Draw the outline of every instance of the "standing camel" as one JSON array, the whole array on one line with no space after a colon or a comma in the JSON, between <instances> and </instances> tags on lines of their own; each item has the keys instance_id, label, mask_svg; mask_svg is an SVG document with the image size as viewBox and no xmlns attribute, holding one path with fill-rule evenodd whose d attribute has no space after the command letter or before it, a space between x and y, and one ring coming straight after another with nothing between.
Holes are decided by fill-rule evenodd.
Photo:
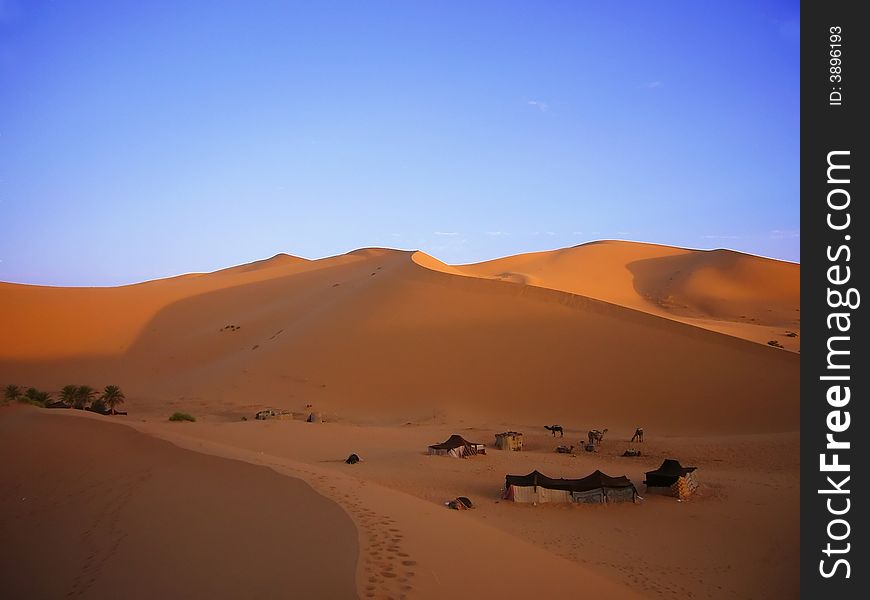
<instances>
[{"instance_id":1,"label":"standing camel","mask_svg":"<svg viewBox=\"0 0 870 600\"><path fill-rule=\"evenodd\" d=\"M603 440L604 435L607 433L608 429L606 428L602 430L593 429L589 431L587 435L588 437L588 441L590 445L600 445Z\"/></svg>"},{"instance_id":2,"label":"standing camel","mask_svg":"<svg viewBox=\"0 0 870 600\"><path fill-rule=\"evenodd\" d=\"M636 430L633 436L630 441L633 442L637 441L642 443L643 441L643 437L644 433L643 428L636 428Z\"/></svg>"},{"instance_id":3,"label":"standing camel","mask_svg":"<svg viewBox=\"0 0 870 600\"><path fill-rule=\"evenodd\" d=\"M557 430L562 438L564 434L562 426L558 425L553 425L551 426L544 426L544 428L552 432L553 436L555 437Z\"/></svg>"}]
</instances>

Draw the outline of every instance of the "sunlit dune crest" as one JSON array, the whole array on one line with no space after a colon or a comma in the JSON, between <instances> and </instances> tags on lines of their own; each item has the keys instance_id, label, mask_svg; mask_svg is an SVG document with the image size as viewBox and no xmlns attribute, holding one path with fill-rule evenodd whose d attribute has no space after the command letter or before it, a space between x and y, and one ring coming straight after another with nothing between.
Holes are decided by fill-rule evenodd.
<instances>
[{"instance_id":1,"label":"sunlit dune crest","mask_svg":"<svg viewBox=\"0 0 870 600\"><path fill-rule=\"evenodd\" d=\"M630 418L682 431L787 431L798 424L799 266L727 251L699 251L626 242L600 242L567 249L514 256L473 265L449 266L424 253L382 249L364 249L316 261L284 255L211 273L112 288L56 288L0 284L4 338L15 342L0 344L0 376L55 386L105 374L157 404L165 397L197 396L214 406L235 406L253 396L286 403L311 395L348 418L387 417L400 421L438 410L457 410L486 418L508 407L517 416L532 417L544 410L551 414L605 419ZM777 340L784 348L769 347L769 340Z\"/></svg>"}]
</instances>

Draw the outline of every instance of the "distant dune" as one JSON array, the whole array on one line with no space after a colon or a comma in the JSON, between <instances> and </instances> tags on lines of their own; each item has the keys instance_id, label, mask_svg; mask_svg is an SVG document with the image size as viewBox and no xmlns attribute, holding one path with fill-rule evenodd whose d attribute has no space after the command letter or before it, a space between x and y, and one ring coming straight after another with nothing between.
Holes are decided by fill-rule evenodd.
<instances>
[{"instance_id":1,"label":"distant dune","mask_svg":"<svg viewBox=\"0 0 870 600\"><path fill-rule=\"evenodd\" d=\"M800 310L800 267L796 264L758 257L727 250L699 251L666 246L618 241L601 241L561 250L524 254L470 265L448 266L427 257L418 261L421 265L448 273L507 281L559 290L589 297L765 344L773 339L789 350L799 350Z\"/></svg>"},{"instance_id":2,"label":"distant dune","mask_svg":"<svg viewBox=\"0 0 870 600\"><path fill-rule=\"evenodd\" d=\"M707 252L624 242L600 242L568 249L521 255L472 265L448 266L423 253L368 248L314 262L285 255L208 274L195 274L116 288L57 288L0 283L3 342L0 346L0 381L56 389L67 383L122 384L132 411L162 413L179 404L207 414L236 418L261 405L292 408L312 404L344 420L421 421L443 413L459 419L559 421L652 426L675 433L796 431L799 423L799 266L722 250ZM786 349L767 346L774 339Z\"/></svg>"},{"instance_id":3,"label":"distant dune","mask_svg":"<svg viewBox=\"0 0 870 600\"><path fill-rule=\"evenodd\" d=\"M421 252L364 249L317 261L282 255L217 271L112 288L61 288L0 284L0 385L33 386L56 393L64 384L121 385L127 396L127 417L104 417L89 412L0 405L0 443L16 459L0 470L7 516L0 528L12 542L6 555L23 557L25 567L0 574L0 589L15 594L116 596L167 590L190 594L273 596L276 589L303 596L436 598L501 594L507 572L516 595L540 593L540 581L560 582L601 598L792 598L799 584L799 266L722 250L706 252L626 242L600 242L568 249L515 256L473 265L449 266ZM629 477L646 497L641 503L609 506L519 506L501 499L503 477L538 470L554 477L583 477L596 470ZM525 433L523 452L491 451L465 461L425 455L426 446L456 433L490 445L495 433L511 428ZM686 502L645 492L643 475L667 457L698 467L700 491ZM316 426L299 419L255 421L251 415L263 407L322 413L328 422ZM64 559L48 579L33 579L34 565L60 547ZM597 453L578 450L590 428L609 428ZM472 498L476 510L456 513L443 504L458 495ZM176 409L196 415L194 424L167 421ZM554 438L542 425L563 424L565 436ZM646 430L643 444L628 441L638 425ZM364 459L351 467L343 461L351 451ZM227 542L245 548L245 557L227 550ZM562 444L576 448L573 455L553 452ZM643 451L640 457L623 457L630 446ZM293 569L274 568L290 559Z\"/></svg>"}]
</instances>

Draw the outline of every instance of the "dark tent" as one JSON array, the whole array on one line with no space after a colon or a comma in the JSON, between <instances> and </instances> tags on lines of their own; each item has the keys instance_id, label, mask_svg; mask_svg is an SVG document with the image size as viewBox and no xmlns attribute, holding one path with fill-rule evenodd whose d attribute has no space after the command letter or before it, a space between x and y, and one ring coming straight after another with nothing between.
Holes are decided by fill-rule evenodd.
<instances>
[{"instance_id":1,"label":"dark tent","mask_svg":"<svg viewBox=\"0 0 870 600\"><path fill-rule=\"evenodd\" d=\"M436 455L444 455L463 458L468 455L481 454L485 454L485 446L482 444L470 442L458 435L452 435L444 442L437 444L430 445L428 453Z\"/></svg>"},{"instance_id":2,"label":"dark tent","mask_svg":"<svg viewBox=\"0 0 870 600\"><path fill-rule=\"evenodd\" d=\"M435 449L443 449L448 450L470 445L471 443L467 441L462 437L456 434L453 434L444 442L437 444L430 445L429 447Z\"/></svg>"},{"instance_id":3,"label":"dark tent","mask_svg":"<svg viewBox=\"0 0 870 600\"><path fill-rule=\"evenodd\" d=\"M580 492L603 487L634 487L630 480L625 476L611 477L598 470L586 477L579 479L557 479L549 478L536 470L525 476L506 475L506 485L529 486L539 486L551 489Z\"/></svg>"},{"instance_id":4,"label":"dark tent","mask_svg":"<svg viewBox=\"0 0 870 600\"><path fill-rule=\"evenodd\" d=\"M648 492L673 496L682 500L695 493L699 486L695 478L696 467L683 467L676 459L666 459L657 470L647 472L645 482Z\"/></svg>"},{"instance_id":5,"label":"dark tent","mask_svg":"<svg viewBox=\"0 0 870 600\"><path fill-rule=\"evenodd\" d=\"M661 487L668 487L676 483L679 478L695 471L697 467L682 467L678 460L672 459L666 459L657 470L646 472L646 479L644 483L648 486Z\"/></svg>"},{"instance_id":6,"label":"dark tent","mask_svg":"<svg viewBox=\"0 0 870 600\"><path fill-rule=\"evenodd\" d=\"M355 453L353 453L347 458L345 462L348 464L355 464L361 461L360 457Z\"/></svg>"},{"instance_id":7,"label":"dark tent","mask_svg":"<svg viewBox=\"0 0 870 600\"><path fill-rule=\"evenodd\" d=\"M505 498L518 502L585 502L600 503L620 501L633 501L637 493L635 487L626 476L612 477L597 470L588 476L580 479L556 479L550 478L537 471L522 476L506 475Z\"/></svg>"}]
</instances>

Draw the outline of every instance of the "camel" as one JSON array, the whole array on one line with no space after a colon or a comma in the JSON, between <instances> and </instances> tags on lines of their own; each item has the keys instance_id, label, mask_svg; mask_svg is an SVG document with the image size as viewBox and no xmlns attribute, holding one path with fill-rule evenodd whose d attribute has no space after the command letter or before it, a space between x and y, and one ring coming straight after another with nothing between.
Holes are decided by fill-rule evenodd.
<instances>
[{"instance_id":1,"label":"camel","mask_svg":"<svg viewBox=\"0 0 870 600\"><path fill-rule=\"evenodd\" d=\"M553 425L551 426L544 426L544 428L552 432L553 436L555 437L557 430L562 438L564 434L562 426L558 425Z\"/></svg>"},{"instance_id":2,"label":"camel","mask_svg":"<svg viewBox=\"0 0 870 600\"><path fill-rule=\"evenodd\" d=\"M559 446L554 450L558 453L567 454L573 454L574 446L572 445L570 446Z\"/></svg>"},{"instance_id":3,"label":"camel","mask_svg":"<svg viewBox=\"0 0 870 600\"><path fill-rule=\"evenodd\" d=\"M636 430L633 436L630 441L633 442L637 440L637 441L642 443L643 441L643 428L636 428Z\"/></svg>"},{"instance_id":4,"label":"camel","mask_svg":"<svg viewBox=\"0 0 870 600\"><path fill-rule=\"evenodd\" d=\"M587 435L589 444L594 445L600 445L603 440L604 435L607 433L608 429L606 428L602 430L593 429L589 431Z\"/></svg>"}]
</instances>

